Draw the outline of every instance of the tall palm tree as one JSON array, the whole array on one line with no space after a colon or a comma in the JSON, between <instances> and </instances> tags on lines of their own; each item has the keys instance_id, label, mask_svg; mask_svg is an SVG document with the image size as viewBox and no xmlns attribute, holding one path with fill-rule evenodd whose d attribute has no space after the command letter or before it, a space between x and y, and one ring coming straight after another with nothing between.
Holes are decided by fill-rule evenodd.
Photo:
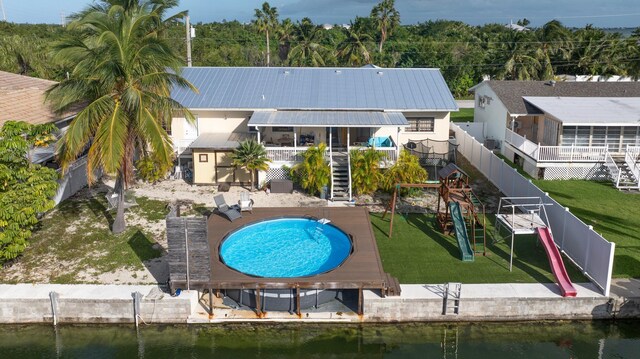
<instances>
[{"instance_id":1,"label":"tall palm tree","mask_svg":"<svg viewBox=\"0 0 640 359\"><path fill-rule=\"evenodd\" d=\"M291 47L291 43L294 39L295 27L294 23L292 22L290 18L285 18L278 27L276 31L277 36L279 44L279 55L280 59L283 63L287 60Z\"/></svg>"},{"instance_id":2,"label":"tall palm tree","mask_svg":"<svg viewBox=\"0 0 640 359\"><path fill-rule=\"evenodd\" d=\"M539 52L541 56L540 60L542 68L541 80L545 80L552 79L556 73L553 64L555 60L566 62L570 57L570 52L568 48L571 43L569 40L570 32L557 20L553 20L548 22L536 31L536 37L540 44L540 50Z\"/></svg>"},{"instance_id":3,"label":"tall palm tree","mask_svg":"<svg viewBox=\"0 0 640 359\"><path fill-rule=\"evenodd\" d=\"M91 5L75 16L69 27L75 36L65 38L54 46L54 59L73 68L68 79L63 81L49 89L47 97L56 111L61 113L78 106L84 106L71 123L58 145L59 158L64 170L88 147L87 175L90 183L95 181L93 174L96 169L102 168L105 172L116 176L115 192L120 197L112 229L115 234L125 230L124 209L124 192L129 183L133 183L134 154L151 150L161 162L171 162L173 152L171 140L165 129L175 112L182 113L189 119L194 120L189 111L170 98L171 87L175 85L196 90L190 83L179 75L182 60L163 36L168 26L184 16L185 12L169 17L164 16L167 11L178 4L178 0L102 0Z\"/></svg>"},{"instance_id":4,"label":"tall palm tree","mask_svg":"<svg viewBox=\"0 0 640 359\"><path fill-rule=\"evenodd\" d=\"M234 151L232 158L234 167L235 166L246 168L250 172L251 178L251 191L255 191L255 181L254 176L256 171L260 170L265 171L269 168L268 164L270 160L267 156L266 150L263 145L254 140L247 140L240 143L238 147Z\"/></svg>"},{"instance_id":5,"label":"tall palm tree","mask_svg":"<svg viewBox=\"0 0 640 359\"><path fill-rule=\"evenodd\" d=\"M371 56L367 48L366 43L372 40L371 36L364 32L356 18L356 22L351 22L349 28L345 30L347 37L337 46L337 56L343 65L352 66L360 66L371 63Z\"/></svg>"},{"instance_id":6,"label":"tall palm tree","mask_svg":"<svg viewBox=\"0 0 640 359\"><path fill-rule=\"evenodd\" d=\"M264 2L261 9L255 9L255 16L254 24L257 28L259 32L265 33L266 43L266 63L267 67L270 66L270 32L274 33L279 23L278 20L278 11L276 7L271 7L268 2Z\"/></svg>"},{"instance_id":7,"label":"tall palm tree","mask_svg":"<svg viewBox=\"0 0 640 359\"><path fill-rule=\"evenodd\" d=\"M320 42L322 34L321 32L321 28L313 24L309 18L303 18L297 25L295 36L296 46L293 47L289 53L288 63L292 66L324 66L325 62L324 57L328 52L326 48Z\"/></svg>"},{"instance_id":8,"label":"tall palm tree","mask_svg":"<svg viewBox=\"0 0 640 359\"><path fill-rule=\"evenodd\" d=\"M394 0L383 0L373 8L371 12L370 17L374 18L376 22L378 30L380 31L380 38L378 51L382 54L384 43L387 39L400 24L400 13L395 9Z\"/></svg>"}]
</instances>

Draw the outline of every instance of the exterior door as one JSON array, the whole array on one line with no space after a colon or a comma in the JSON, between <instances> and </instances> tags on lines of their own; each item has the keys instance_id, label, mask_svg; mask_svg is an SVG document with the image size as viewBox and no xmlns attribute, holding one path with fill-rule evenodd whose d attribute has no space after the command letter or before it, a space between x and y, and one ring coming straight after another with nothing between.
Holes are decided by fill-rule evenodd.
<instances>
[{"instance_id":1,"label":"exterior door","mask_svg":"<svg viewBox=\"0 0 640 359\"><path fill-rule=\"evenodd\" d=\"M197 120L192 123L191 123L185 119L184 128L184 139L195 140L198 136L198 131Z\"/></svg>"}]
</instances>

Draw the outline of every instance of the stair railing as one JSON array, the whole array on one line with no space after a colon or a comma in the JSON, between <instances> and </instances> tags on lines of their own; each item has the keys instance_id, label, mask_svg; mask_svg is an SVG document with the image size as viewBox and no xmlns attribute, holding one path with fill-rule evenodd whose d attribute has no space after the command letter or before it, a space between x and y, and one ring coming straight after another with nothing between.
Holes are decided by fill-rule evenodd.
<instances>
[{"instance_id":1,"label":"stair railing","mask_svg":"<svg viewBox=\"0 0 640 359\"><path fill-rule=\"evenodd\" d=\"M611 176L611 181L615 184L616 188L618 188L620 183L621 172L610 153L608 150L605 154L605 160L604 164L608 169Z\"/></svg>"},{"instance_id":2,"label":"stair railing","mask_svg":"<svg viewBox=\"0 0 640 359\"><path fill-rule=\"evenodd\" d=\"M632 146L627 145L625 153L625 162L631 172L635 178L635 182L637 182L637 185L640 186L640 168L638 168L637 160L640 153L640 147Z\"/></svg>"},{"instance_id":3,"label":"stair railing","mask_svg":"<svg viewBox=\"0 0 640 359\"><path fill-rule=\"evenodd\" d=\"M349 201L352 201L352 180L350 156L350 152L348 149L347 153L347 157L348 175L348 187Z\"/></svg>"}]
</instances>

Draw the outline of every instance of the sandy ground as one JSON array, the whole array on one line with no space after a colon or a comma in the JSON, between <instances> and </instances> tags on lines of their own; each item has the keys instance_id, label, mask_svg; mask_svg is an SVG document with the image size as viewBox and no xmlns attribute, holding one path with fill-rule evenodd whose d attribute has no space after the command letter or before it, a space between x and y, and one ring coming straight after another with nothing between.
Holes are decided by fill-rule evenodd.
<instances>
[{"instance_id":1,"label":"sandy ground","mask_svg":"<svg viewBox=\"0 0 640 359\"><path fill-rule=\"evenodd\" d=\"M166 283L168 279L168 263L166 234L164 221L150 221L129 210L125 215L128 226L137 226L150 235L155 242L154 246L163 253L161 257L149 260L144 262L144 269L138 270L123 267L107 273L99 273L90 268L79 271L73 269L76 263L61 263L53 258L43 261L37 273L29 272L24 269L19 260L2 270L6 281L47 283L52 274L68 269L68 273L78 272L75 279L80 283L119 284L143 284ZM138 197L145 197L170 203L180 202L182 211L188 213L194 204L203 205L211 209L215 207L213 198L218 192L216 186L199 186L191 185L181 180L167 180L156 184L139 183L129 189ZM358 196L353 203L339 202L333 203L296 191L290 194L278 194L256 191L249 193L256 207L295 207L348 205L365 206L372 212L383 212L391 199L391 194L379 193L373 196ZM416 192L414 197L398 199L397 210L402 213L433 213L437 212L438 194L434 188ZM105 180L103 184L82 190L73 198L80 199L87 199L93 196L103 196L113 185L113 181ZM222 193L228 205L237 203L241 193L249 190L241 187L231 187L230 191ZM96 224L87 224L84 217L80 216L70 224L66 230L74 232L89 228ZM474 191L491 196L493 188L483 186L483 182L473 183ZM88 253L84 256L100 257L100 253ZM487 207L493 207L493 202Z\"/></svg>"},{"instance_id":2,"label":"sandy ground","mask_svg":"<svg viewBox=\"0 0 640 359\"><path fill-rule=\"evenodd\" d=\"M167 180L153 185L142 183L136 185L131 188L137 196L166 201L169 202L179 201L185 203L203 204L210 208L214 208L214 196L218 194L217 187L213 186L203 186L191 185L182 180ZM327 206L327 201L314 196L310 196L295 190L292 194L269 193L262 191L250 192L250 198L254 200L254 207L297 207L320 206ZM249 190L242 187L232 186L228 192L221 192L224 196L226 202L231 205L239 202L241 192L246 192ZM112 186L113 182L107 181L106 184Z\"/></svg>"}]
</instances>

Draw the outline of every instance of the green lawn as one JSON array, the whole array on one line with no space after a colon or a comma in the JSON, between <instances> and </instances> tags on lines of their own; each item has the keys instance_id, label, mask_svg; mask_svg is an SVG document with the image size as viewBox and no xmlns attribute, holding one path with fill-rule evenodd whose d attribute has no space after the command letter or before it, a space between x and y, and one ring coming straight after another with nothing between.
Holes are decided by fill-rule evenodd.
<instances>
[{"instance_id":1,"label":"green lawn","mask_svg":"<svg viewBox=\"0 0 640 359\"><path fill-rule=\"evenodd\" d=\"M533 182L562 205L570 208L571 212L587 224L593 226L595 231L603 235L608 240L616 243L613 273L614 277L621 278L640 278L640 194L623 192L613 188L612 183L576 180L554 181L537 180Z\"/></svg>"},{"instance_id":2,"label":"green lawn","mask_svg":"<svg viewBox=\"0 0 640 359\"><path fill-rule=\"evenodd\" d=\"M396 214L394 221L393 236L390 240L387 236L389 228L389 215L383 220L380 214L372 213L371 220L385 271L398 278L401 283L440 283L456 281L466 283L534 283L539 282L548 283L554 281L544 249L534 236L517 236L515 243L513 272L509 272L509 248L506 242L488 246L488 256L476 255L474 262L461 262L456 237L442 234L437 228L434 215L413 214L406 216ZM565 264L573 282L589 282L566 259ZM491 236L486 242L491 243Z\"/></svg>"},{"instance_id":3,"label":"green lawn","mask_svg":"<svg viewBox=\"0 0 640 359\"><path fill-rule=\"evenodd\" d=\"M451 112L450 114L450 118L451 122L473 122L474 118L474 109L472 108L462 108L457 112Z\"/></svg>"}]
</instances>

